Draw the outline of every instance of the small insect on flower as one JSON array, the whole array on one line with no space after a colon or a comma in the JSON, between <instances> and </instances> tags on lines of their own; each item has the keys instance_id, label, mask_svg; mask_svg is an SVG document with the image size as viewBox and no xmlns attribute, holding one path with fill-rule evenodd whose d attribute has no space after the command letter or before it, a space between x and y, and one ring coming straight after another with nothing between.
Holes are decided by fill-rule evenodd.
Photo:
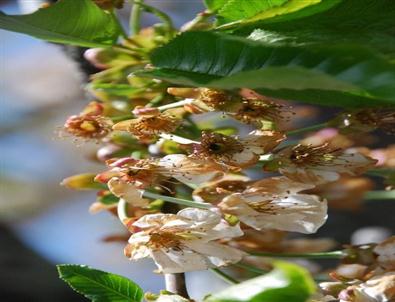
<instances>
[{"instance_id":1,"label":"small insect on flower","mask_svg":"<svg viewBox=\"0 0 395 302\"><path fill-rule=\"evenodd\" d=\"M347 112L342 114L331 122L335 125L342 127L345 132L369 132L374 130L379 129L389 134L395 134L395 111L392 109L364 109L351 112Z\"/></svg>"},{"instance_id":2,"label":"small insect on flower","mask_svg":"<svg viewBox=\"0 0 395 302\"><path fill-rule=\"evenodd\" d=\"M65 132L77 137L87 139L100 139L108 135L111 131L113 125L112 120L102 115L103 111L103 107L100 103L96 102L91 102L85 109L85 110L78 115L73 115L68 118L65 123L63 128Z\"/></svg>"},{"instance_id":3,"label":"small insect on flower","mask_svg":"<svg viewBox=\"0 0 395 302\"><path fill-rule=\"evenodd\" d=\"M327 204L314 195L300 194L297 192L312 188L312 185L299 183L293 181L285 177L273 177L257 181L250 185L247 189L240 193L234 193L224 198L218 206L223 212L237 216L241 222L258 230L267 229L271 229L304 233L314 233L323 225L327 217Z\"/></svg>"},{"instance_id":4,"label":"small insect on flower","mask_svg":"<svg viewBox=\"0 0 395 302\"><path fill-rule=\"evenodd\" d=\"M233 136L229 136L213 132L203 131L200 143L192 144L192 156L201 159L211 160L220 164L240 168L244 168L252 166L258 162L260 155L269 152L275 148L285 137L282 133L273 131L267 131L255 130L246 136L241 138Z\"/></svg>"},{"instance_id":5,"label":"small insect on flower","mask_svg":"<svg viewBox=\"0 0 395 302\"><path fill-rule=\"evenodd\" d=\"M238 237L242 235L239 225L231 226L217 213L208 210L193 208L187 208L180 211L176 214L156 214L146 215L133 223L131 229L136 232L130 237L129 242L125 249L125 255L132 260L136 260L148 257L153 258L161 273L178 273L199 270L203 270L212 267L219 267L240 261L244 253L238 250L219 243L215 241L219 239Z\"/></svg>"},{"instance_id":6,"label":"small insect on flower","mask_svg":"<svg viewBox=\"0 0 395 302\"><path fill-rule=\"evenodd\" d=\"M376 160L361 154L350 149L345 151L339 148L334 149L327 143L317 146L300 144L285 148L274 155L274 160L279 164L279 172L285 176L295 181L306 183L319 184L338 180L340 176L345 174L352 175L358 175L363 173L375 165Z\"/></svg>"},{"instance_id":7,"label":"small insect on flower","mask_svg":"<svg viewBox=\"0 0 395 302\"><path fill-rule=\"evenodd\" d=\"M170 133L177 129L177 127L181 124L181 120L175 116L171 114L170 110L161 113L157 108L151 108L137 107L133 112L138 118L123 121L118 123L113 126L113 130L126 131L131 133L135 136L140 140L146 141L150 141L158 135L162 133Z\"/></svg>"}]
</instances>

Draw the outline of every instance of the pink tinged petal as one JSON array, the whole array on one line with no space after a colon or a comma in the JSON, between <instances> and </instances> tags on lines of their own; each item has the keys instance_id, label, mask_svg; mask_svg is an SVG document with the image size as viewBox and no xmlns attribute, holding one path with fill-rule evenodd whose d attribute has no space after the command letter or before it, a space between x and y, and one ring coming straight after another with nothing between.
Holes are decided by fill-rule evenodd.
<instances>
[{"instance_id":1,"label":"pink tinged petal","mask_svg":"<svg viewBox=\"0 0 395 302\"><path fill-rule=\"evenodd\" d=\"M97 174L95 178L95 181L103 183L107 183L110 179L114 177L118 177L120 174L118 169L116 168L114 169L113 169Z\"/></svg>"},{"instance_id":2,"label":"pink tinged petal","mask_svg":"<svg viewBox=\"0 0 395 302\"><path fill-rule=\"evenodd\" d=\"M339 266L338 266L335 271L337 276L340 276L345 278L354 280L355 279L362 279L365 274L366 274L367 270L368 267L364 265L358 264L343 264Z\"/></svg>"},{"instance_id":3,"label":"pink tinged petal","mask_svg":"<svg viewBox=\"0 0 395 302\"><path fill-rule=\"evenodd\" d=\"M165 273L180 273L184 272L200 270L204 270L210 267L210 263L207 257L191 250L184 249L182 250L177 250L173 249L169 250L162 249L160 250L155 250L151 252L151 256L155 262L158 267L160 272Z\"/></svg>"},{"instance_id":4,"label":"pink tinged petal","mask_svg":"<svg viewBox=\"0 0 395 302\"><path fill-rule=\"evenodd\" d=\"M177 215L173 214L165 214L160 213L156 214L148 214L143 216L133 223L133 226L143 230L148 229L155 228L159 228L163 226L165 224L170 221L177 220Z\"/></svg>"},{"instance_id":5,"label":"pink tinged petal","mask_svg":"<svg viewBox=\"0 0 395 302\"><path fill-rule=\"evenodd\" d=\"M234 226L229 225L225 220L222 220L221 222L212 229L207 231L206 235L205 235L204 239L209 240L226 239L243 236L244 234L240 227L240 225L238 224Z\"/></svg>"},{"instance_id":6,"label":"pink tinged petal","mask_svg":"<svg viewBox=\"0 0 395 302\"><path fill-rule=\"evenodd\" d=\"M302 183L308 183L317 185L335 181L340 178L340 174L336 171L330 171L318 168L307 168L303 169L301 168L296 168L289 166L291 167L283 167L278 170L281 174L294 181Z\"/></svg>"},{"instance_id":7,"label":"pink tinged petal","mask_svg":"<svg viewBox=\"0 0 395 302\"><path fill-rule=\"evenodd\" d=\"M177 216L184 218L192 222L191 228L195 228L201 230L199 231L205 232L212 229L221 222L221 217L219 214L209 210L200 209L196 208L185 208L177 213Z\"/></svg>"},{"instance_id":8,"label":"pink tinged petal","mask_svg":"<svg viewBox=\"0 0 395 302\"><path fill-rule=\"evenodd\" d=\"M376 276L359 285L355 288L356 298L358 298L354 301L361 302L369 301L378 302L390 302L395 300L395 271L391 271L380 275Z\"/></svg>"},{"instance_id":9,"label":"pink tinged petal","mask_svg":"<svg viewBox=\"0 0 395 302\"><path fill-rule=\"evenodd\" d=\"M130 257L131 260L137 260L145 258L150 256L151 254L151 250L145 245L149 242L150 238L149 236L143 233L134 233L129 239L127 248L130 253L129 257Z\"/></svg>"},{"instance_id":10,"label":"pink tinged petal","mask_svg":"<svg viewBox=\"0 0 395 302\"><path fill-rule=\"evenodd\" d=\"M133 184L124 182L117 178L112 178L108 183L109 190L116 196L123 199L127 202L134 206L139 207L145 207L149 205L149 203L147 199L143 199L142 196L142 191L140 190L135 186Z\"/></svg>"},{"instance_id":11,"label":"pink tinged petal","mask_svg":"<svg viewBox=\"0 0 395 302\"><path fill-rule=\"evenodd\" d=\"M219 166L213 164L208 162L190 158L185 155L181 154L172 154L164 157L159 161L159 165L167 170L167 175L173 177L183 183L192 184L200 184L211 180L223 174Z\"/></svg>"},{"instance_id":12,"label":"pink tinged petal","mask_svg":"<svg viewBox=\"0 0 395 302\"><path fill-rule=\"evenodd\" d=\"M210 263L210 267L217 267L239 262L243 257L248 254L241 251L231 247L215 242L202 243L198 241L190 241L185 243L190 249L198 253L207 257Z\"/></svg>"},{"instance_id":13,"label":"pink tinged petal","mask_svg":"<svg viewBox=\"0 0 395 302\"><path fill-rule=\"evenodd\" d=\"M315 187L313 184L307 183L296 182L286 177L270 177L272 178L267 178L254 182L244 193L256 192L266 195L270 198L274 196L285 196L295 194L301 191L311 189Z\"/></svg>"},{"instance_id":14,"label":"pink tinged petal","mask_svg":"<svg viewBox=\"0 0 395 302\"><path fill-rule=\"evenodd\" d=\"M387 269L390 269L395 270L395 236L391 236L391 237L379 244L374 248L374 251L378 256L377 260L381 266Z\"/></svg>"},{"instance_id":15,"label":"pink tinged petal","mask_svg":"<svg viewBox=\"0 0 395 302\"><path fill-rule=\"evenodd\" d=\"M248 167L253 165L259 161L259 154L262 154L260 153L254 153L251 147L246 146L242 152L237 153L233 154L231 158L229 160L229 164L242 167Z\"/></svg>"},{"instance_id":16,"label":"pink tinged petal","mask_svg":"<svg viewBox=\"0 0 395 302\"><path fill-rule=\"evenodd\" d=\"M316 232L324 223L327 217L327 205L325 201L320 201L318 197L313 195L298 194L292 195L285 199L274 199L269 205L273 207L267 210L259 212L250 207L246 202L258 203L254 197L254 200L248 199L243 199L242 194L233 194L224 199L218 206L225 211L237 216L244 223L258 230L267 229L272 229L304 233L308 234Z\"/></svg>"}]
</instances>

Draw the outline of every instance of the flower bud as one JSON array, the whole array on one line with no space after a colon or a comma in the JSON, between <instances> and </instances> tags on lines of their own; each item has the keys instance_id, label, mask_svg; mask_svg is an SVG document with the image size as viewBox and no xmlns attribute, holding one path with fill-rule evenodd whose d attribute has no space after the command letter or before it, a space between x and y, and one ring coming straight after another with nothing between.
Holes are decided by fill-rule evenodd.
<instances>
[{"instance_id":1,"label":"flower bud","mask_svg":"<svg viewBox=\"0 0 395 302\"><path fill-rule=\"evenodd\" d=\"M96 174L90 173L85 173L83 174L79 174L65 178L61 183L61 185L63 185L68 188L73 189L81 190L102 189L103 187L98 183L94 181Z\"/></svg>"}]
</instances>

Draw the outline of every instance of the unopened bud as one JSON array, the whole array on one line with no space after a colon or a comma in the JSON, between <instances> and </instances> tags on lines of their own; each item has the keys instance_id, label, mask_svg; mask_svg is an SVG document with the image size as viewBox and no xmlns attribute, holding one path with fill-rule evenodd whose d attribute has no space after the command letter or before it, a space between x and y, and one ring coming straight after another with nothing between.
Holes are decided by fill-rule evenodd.
<instances>
[{"instance_id":1,"label":"unopened bud","mask_svg":"<svg viewBox=\"0 0 395 302\"><path fill-rule=\"evenodd\" d=\"M167 87L167 92L172 95L179 97L186 98L191 98L195 99L199 97L200 93L199 89L195 88L185 88L173 87L169 87L168 89Z\"/></svg>"},{"instance_id":2,"label":"unopened bud","mask_svg":"<svg viewBox=\"0 0 395 302\"><path fill-rule=\"evenodd\" d=\"M96 174L90 173L83 173L85 174L80 174L72 176L69 177L64 179L61 183L61 185L63 185L68 188L72 189L83 190L101 189L103 188L101 184L98 183L94 181Z\"/></svg>"}]
</instances>

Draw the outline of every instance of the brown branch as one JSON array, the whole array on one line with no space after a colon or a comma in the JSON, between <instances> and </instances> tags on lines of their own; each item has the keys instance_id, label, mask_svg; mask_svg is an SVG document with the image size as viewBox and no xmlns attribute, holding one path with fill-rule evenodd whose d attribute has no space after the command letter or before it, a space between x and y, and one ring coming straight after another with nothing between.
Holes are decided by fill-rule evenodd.
<instances>
[{"instance_id":1,"label":"brown branch","mask_svg":"<svg viewBox=\"0 0 395 302\"><path fill-rule=\"evenodd\" d=\"M189 297L186 286L185 278L185 274L183 273L175 273L173 274L165 274L164 276L165 278L166 290L179 295L183 297L188 299Z\"/></svg>"}]
</instances>

